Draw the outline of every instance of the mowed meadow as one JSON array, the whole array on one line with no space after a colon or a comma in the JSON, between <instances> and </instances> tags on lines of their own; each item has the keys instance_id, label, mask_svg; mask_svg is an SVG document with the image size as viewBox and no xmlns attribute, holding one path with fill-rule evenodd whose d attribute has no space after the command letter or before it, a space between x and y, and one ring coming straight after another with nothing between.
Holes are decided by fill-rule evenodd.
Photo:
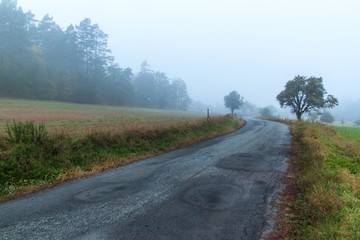
<instances>
[{"instance_id":1,"label":"mowed meadow","mask_svg":"<svg viewBox=\"0 0 360 240\"><path fill-rule=\"evenodd\" d=\"M241 119L222 116L211 116L208 120L206 114L161 110L77 104L57 102L8 99L0 99L0 200L5 200L42 189L65 181L91 175L111 168L120 166L140 159L228 133L241 127L243 123Z\"/></svg>"}]
</instances>

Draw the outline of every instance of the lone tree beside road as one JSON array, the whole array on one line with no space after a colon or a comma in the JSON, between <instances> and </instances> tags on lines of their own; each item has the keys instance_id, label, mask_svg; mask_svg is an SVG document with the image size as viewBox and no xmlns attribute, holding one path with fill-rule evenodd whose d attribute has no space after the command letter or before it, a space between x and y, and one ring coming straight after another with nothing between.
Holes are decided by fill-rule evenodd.
<instances>
[{"instance_id":1,"label":"lone tree beside road","mask_svg":"<svg viewBox=\"0 0 360 240\"><path fill-rule=\"evenodd\" d=\"M303 114L306 113L315 112L320 113L322 109L332 108L338 105L338 101L333 95L329 95L325 96L327 93L323 85L322 78L311 77L307 78L303 76L298 75L294 79L287 82L285 86L285 90L279 93L276 98L280 104L281 108L289 107L293 113L295 113L298 120L301 120Z\"/></svg>"},{"instance_id":2,"label":"lone tree beside road","mask_svg":"<svg viewBox=\"0 0 360 240\"><path fill-rule=\"evenodd\" d=\"M243 103L243 99L238 92L234 91L230 92L229 95L224 96L224 101L225 107L230 109L231 110L231 114L233 115L235 110L240 109L240 107Z\"/></svg>"}]
</instances>

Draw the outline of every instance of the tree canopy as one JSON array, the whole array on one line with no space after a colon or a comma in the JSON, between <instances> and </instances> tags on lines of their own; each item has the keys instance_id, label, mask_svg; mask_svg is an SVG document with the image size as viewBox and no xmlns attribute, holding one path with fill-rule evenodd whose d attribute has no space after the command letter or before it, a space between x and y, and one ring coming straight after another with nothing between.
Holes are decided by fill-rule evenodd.
<instances>
[{"instance_id":1,"label":"tree canopy","mask_svg":"<svg viewBox=\"0 0 360 240\"><path fill-rule=\"evenodd\" d=\"M229 95L224 96L224 101L225 107L230 109L232 115L233 115L235 110L240 109L240 107L243 103L243 97L241 97L239 93L235 91L233 91L229 93Z\"/></svg>"},{"instance_id":2,"label":"tree canopy","mask_svg":"<svg viewBox=\"0 0 360 240\"><path fill-rule=\"evenodd\" d=\"M108 35L102 31L97 24L92 23L91 19L86 18L76 25L70 25L64 30L47 14L40 20L36 20L31 12L24 13L15 0L1 0L0 6L0 97L9 97L46 100L54 100L83 103L120 105L144 107L178 109L185 110L191 102L187 92L186 83L180 79L169 79L165 73L151 70L148 65L138 73L133 73L130 68L122 68L115 61L107 44Z\"/></svg>"},{"instance_id":3,"label":"tree canopy","mask_svg":"<svg viewBox=\"0 0 360 240\"><path fill-rule=\"evenodd\" d=\"M328 108L332 108L338 105L338 100L332 95L328 95L323 85L323 81L321 77L311 77L307 78L303 76L297 75L294 79L287 82L284 90L277 95L276 99L280 104L281 108L289 107L293 113L295 113L298 120L301 120L303 114L306 113L315 112L320 113L322 109Z\"/></svg>"}]
</instances>

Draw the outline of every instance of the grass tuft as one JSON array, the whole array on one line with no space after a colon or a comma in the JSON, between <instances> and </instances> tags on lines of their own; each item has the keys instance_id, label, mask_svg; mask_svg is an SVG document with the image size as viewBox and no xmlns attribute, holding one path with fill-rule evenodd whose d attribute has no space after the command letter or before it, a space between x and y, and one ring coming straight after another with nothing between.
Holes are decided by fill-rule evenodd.
<instances>
[{"instance_id":1,"label":"grass tuft","mask_svg":"<svg viewBox=\"0 0 360 240\"><path fill-rule=\"evenodd\" d=\"M6 124L6 130L7 136L6 140L11 144L19 144L23 143L28 144L40 144L44 143L47 139L47 132L45 128L45 124L43 123L36 124L31 121L27 121L25 122L26 123L13 121L13 123L10 123Z\"/></svg>"}]
</instances>

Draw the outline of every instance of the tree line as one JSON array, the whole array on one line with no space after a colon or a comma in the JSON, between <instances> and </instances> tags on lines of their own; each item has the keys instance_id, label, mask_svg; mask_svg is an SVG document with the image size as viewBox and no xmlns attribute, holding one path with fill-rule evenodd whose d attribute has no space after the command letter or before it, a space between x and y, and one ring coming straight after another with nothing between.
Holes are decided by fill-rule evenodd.
<instances>
[{"instance_id":1,"label":"tree line","mask_svg":"<svg viewBox=\"0 0 360 240\"><path fill-rule=\"evenodd\" d=\"M139 73L134 74L131 68L121 68L115 61L107 45L108 35L103 32L97 24L93 24L89 18L85 18L77 25L70 25L64 30L47 14L40 20L36 20L31 12L25 12L17 5L17 0L1 0L0 5L0 97L7 97L64 101L82 103L120 105L143 107L178 109L185 110L191 102L188 94L186 84L182 79L169 79L165 73L152 70L144 61Z\"/></svg>"}]
</instances>

